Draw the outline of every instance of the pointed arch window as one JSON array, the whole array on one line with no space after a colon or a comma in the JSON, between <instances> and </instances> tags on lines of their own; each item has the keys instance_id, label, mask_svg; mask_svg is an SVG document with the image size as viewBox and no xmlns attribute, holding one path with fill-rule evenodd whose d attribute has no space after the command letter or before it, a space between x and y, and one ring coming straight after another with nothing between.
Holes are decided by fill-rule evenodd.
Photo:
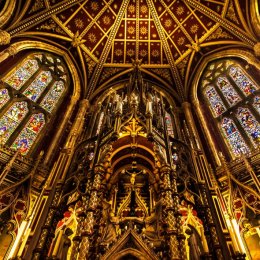
<instances>
[{"instance_id":1,"label":"pointed arch window","mask_svg":"<svg viewBox=\"0 0 260 260\"><path fill-rule=\"evenodd\" d=\"M166 126L168 133L168 134L173 136L174 134L172 120L171 115L167 112L165 112L165 120Z\"/></svg>"},{"instance_id":2,"label":"pointed arch window","mask_svg":"<svg viewBox=\"0 0 260 260\"><path fill-rule=\"evenodd\" d=\"M42 71L23 93L26 96L33 101L37 101L41 94L47 86L48 86L52 79L51 72L49 71Z\"/></svg>"},{"instance_id":3,"label":"pointed arch window","mask_svg":"<svg viewBox=\"0 0 260 260\"><path fill-rule=\"evenodd\" d=\"M241 99L238 94L235 90L233 86L230 84L229 80L225 77L219 77L217 80L217 85L223 94L229 105L232 106L234 105L241 100Z\"/></svg>"},{"instance_id":4,"label":"pointed arch window","mask_svg":"<svg viewBox=\"0 0 260 260\"><path fill-rule=\"evenodd\" d=\"M38 113L40 114L33 114L30 118L24 129L22 130L11 147L15 149L15 150L20 149L21 154L25 155L27 153L34 142L36 140L37 136L43 127L45 123L45 118L43 113Z\"/></svg>"},{"instance_id":5,"label":"pointed arch window","mask_svg":"<svg viewBox=\"0 0 260 260\"><path fill-rule=\"evenodd\" d=\"M39 68L39 66L37 60L32 59L28 59L22 64L20 68L19 68L6 79L5 82L15 89L19 90L24 84Z\"/></svg>"},{"instance_id":6,"label":"pointed arch window","mask_svg":"<svg viewBox=\"0 0 260 260\"><path fill-rule=\"evenodd\" d=\"M4 89L0 89L0 109L7 103L10 98L8 91L5 87Z\"/></svg>"},{"instance_id":7,"label":"pointed arch window","mask_svg":"<svg viewBox=\"0 0 260 260\"><path fill-rule=\"evenodd\" d=\"M10 136L14 131L26 115L28 112L28 107L27 102L23 101L21 102L16 102L11 106L0 120L0 131L1 141L2 143L7 141Z\"/></svg>"},{"instance_id":8,"label":"pointed arch window","mask_svg":"<svg viewBox=\"0 0 260 260\"><path fill-rule=\"evenodd\" d=\"M237 155L241 153L241 152L245 153L249 152L249 149L241 135L236 126L234 122L229 118L223 118L221 125L221 127L224 133L233 152Z\"/></svg>"},{"instance_id":9,"label":"pointed arch window","mask_svg":"<svg viewBox=\"0 0 260 260\"><path fill-rule=\"evenodd\" d=\"M226 108L222 101L220 97L213 86L208 86L205 91L204 93L206 96L210 105L210 107L213 113L214 117L216 117L220 115L225 111L226 111Z\"/></svg>"},{"instance_id":10,"label":"pointed arch window","mask_svg":"<svg viewBox=\"0 0 260 260\"><path fill-rule=\"evenodd\" d=\"M68 79L67 74L67 70L60 58L50 54L44 53L31 53L24 60L17 65L1 79L4 84L4 88L0 89L0 143L9 145L14 149L19 149L23 155L27 154L37 140L40 133L51 119L55 110L56 110L62 101L67 91Z\"/></svg>"},{"instance_id":11,"label":"pointed arch window","mask_svg":"<svg viewBox=\"0 0 260 260\"><path fill-rule=\"evenodd\" d=\"M257 87L255 83L249 79L249 78L243 70L237 66L231 66L229 72L229 74L239 88L243 91L245 95L249 95L253 93L257 90Z\"/></svg>"},{"instance_id":12,"label":"pointed arch window","mask_svg":"<svg viewBox=\"0 0 260 260\"><path fill-rule=\"evenodd\" d=\"M216 120L216 122L224 139L232 155L238 155L241 153L246 153L259 145L260 137L260 126L259 122L260 108L260 91L257 85L241 67L235 60L220 60L209 65L203 75L202 83L203 87L203 93L212 115Z\"/></svg>"},{"instance_id":13,"label":"pointed arch window","mask_svg":"<svg viewBox=\"0 0 260 260\"><path fill-rule=\"evenodd\" d=\"M40 103L41 107L42 107L49 112L51 112L54 108L53 104L55 104L57 100L61 97L65 89L65 86L63 81L56 81L53 85L52 87L44 98L42 102Z\"/></svg>"},{"instance_id":14,"label":"pointed arch window","mask_svg":"<svg viewBox=\"0 0 260 260\"><path fill-rule=\"evenodd\" d=\"M254 107L258 112L260 116L260 94L258 97L257 95L254 99Z\"/></svg>"},{"instance_id":15,"label":"pointed arch window","mask_svg":"<svg viewBox=\"0 0 260 260\"><path fill-rule=\"evenodd\" d=\"M247 134L250 138L256 145L257 141L260 141L260 125L252 114L248 108L239 107L237 111L237 117L239 121L243 127Z\"/></svg>"}]
</instances>

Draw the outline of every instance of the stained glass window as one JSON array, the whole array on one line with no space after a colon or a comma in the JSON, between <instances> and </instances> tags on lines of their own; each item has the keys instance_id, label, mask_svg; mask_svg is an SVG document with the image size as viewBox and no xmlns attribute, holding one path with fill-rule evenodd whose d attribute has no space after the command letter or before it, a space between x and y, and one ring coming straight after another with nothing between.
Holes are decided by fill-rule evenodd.
<instances>
[{"instance_id":1,"label":"stained glass window","mask_svg":"<svg viewBox=\"0 0 260 260\"><path fill-rule=\"evenodd\" d=\"M0 139L1 143L5 143L8 139L28 112L28 110L27 103L23 101L21 102L17 102L12 105L0 120Z\"/></svg>"},{"instance_id":2,"label":"stained glass window","mask_svg":"<svg viewBox=\"0 0 260 260\"><path fill-rule=\"evenodd\" d=\"M5 105L10 98L8 92L8 90L6 89L0 89L0 109Z\"/></svg>"},{"instance_id":3,"label":"stained glass window","mask_svg":"<svg viewBox=\"0 0 260 260\"><path fill-rule=\"evenodd\" d=\"M229 73L232 78L240 89L247 95L249 95L254 92L257 88L256 84L253 83L245 74L239 67L232 66L231 68L230 66L230 73Z\"/></svg>"},{"instance_id":4,"label":"stained glass window","mask_svg":"<svg viewBox=\"0 0 260 260\"><path fill-rule=\"evenodd\" d=\"M207 86L205 93L208 100L211 106L211 108L213 111L214 116L216 117L220 115L225 111L226 111L225 105L223 103L220 97L213 86L209 86L208 88Z\"/></svg>"},{"instance_id":5,"label":"stained glass window","mask_svg":"<svg viewBox=\"0 0 260 260\"><path fill-rule=\"evenodd\" d=\"M23 155L27 154L29 150L36 138L39 133L43 127L45 123L45 119L43 113L38 113L40 114L35 114L31 116L28 122L25 127L21 132L12 145L12 146L15 150L20 149L21 154Z\"/></svg>"},{"instance_id":6,"label":"stained glass window","mask_svg":"<svg viewBox=\"0 0 260 260\"><path fill-rule=\"evenodd\" d=\"M230 106L232 106L237 103L237 102L241 100L241 99L238 94L230 83L226 77L219 77L217 80L217 85L223 94Z\"/></svg>"},{"instance_id":7,"label":"stained glass window","mask_svg":"<svg viewBox=\"0 0 260 260\"><path fill-rule=\"evenodd\" d=\"M229 118L223 118L222 123L221 121L221 126L225 136L227 139L232 151L233 151L234 154L238 155L242 153L246 153L249 152L249 149L244 140L240 134L234 122Z\"/></svg>"},{"instance_id":8,"label":"stained glass window","mask_svg":"<svg viewBox=\"0 0 260 260\"><path fill-rule=\"evenodd\" d=\"M8 107L6 112L0 117L0 143L5 144L13 141L12 148L17 149L21 149L22 154L26 155L37 138L38 134L45 125L45 112L52 113L55 108L57 108L59 102L65 91L67 84L67 76L66 69L60 58L44 53L33 53L28 56L8 74L1 79L1 80L16 90L11 90L7 88L0 89L0 109L2 108ZM10 91L20 98L23 97L27 100L10 104ZM32 107L40 111L36 114L33 114ZM53 78L54 76L57 80L54 82ZM19 133L13 133L19 129ZM25 125L26 126L22 129L21 125ZM16 137L14 142L14 136Z\"/></svg>"},{"instance_id":9,"label":"stained glass window","mask_svg":"<svg viewBox=\"0 0 260 260\"><path fill-rule=\"evenodd\" d=\"M165 121L167 130L169 135L174 135L172 123L172 120L170 114L166 112L165 117Z\"/></svg>"},{"instance_id":10,"label":"stained glass window","mask_svg":"<svg viewBox=\"0 0 260 260\"><path fill-rule=\"evenodd\" d=\"M49 112L51 112L55 106L57 102L61 96L65 89L65 87L63 81L57 81L59 82L55 82L54 84L42 101L40 105L46 110Z\"/></svg>"},{"instance_id":11,"label":"stained glass window","mask_svg":"<svg viewBox=\"0 0 260 260\"><path fill-rule=\"evenodd\" d=\"M51 81L52 79L51 72L49 71L42 71L37 77L29 86L23 93L26 96L33 101L35 101L39 98L41 94Z\"/></svg>"},{"instance_id":12,"label":"stained glass window","mask_svg":"<svg viewBox=\"0 0 260 260\"><path fill-rule=\"evenodd\" d=\"M255 108L258 112L260 115L260 96L256 96L254 99L254 106Z\"/></svg>"},{"instance_id":13,"label":"stained glass window","mask_svg":"<svg viewBox=\"0 0 260 260\"><path fill-rule=\"evenodd\" d=\"M254 142L260 141L260 125L252 114L248 108L245 108L239 107L237 111L237 115L238 119L241 124L252 141L256 141Z\"/></svg>"},{"instance_id":14,"label":"stained glass window","mask_svg":"<svg viewBox=\"0 0 260 260\"><path fill-rule=\"evenodd\" d=\"M15 89L19 90L24 84L38 69L39 68L38 63L36 60L29 59L24 62L19 69L18 69L5 80L5 82Z\"/></svg>"}]
</instances>

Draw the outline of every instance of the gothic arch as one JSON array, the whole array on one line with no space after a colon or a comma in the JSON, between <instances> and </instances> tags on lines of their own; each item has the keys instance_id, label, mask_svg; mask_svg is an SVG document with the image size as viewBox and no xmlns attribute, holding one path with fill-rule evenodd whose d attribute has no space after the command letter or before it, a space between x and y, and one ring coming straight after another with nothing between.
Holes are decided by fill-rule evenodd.
<instances>
[{"instance_id":1,"label":"gothic arch","mask_svg":"<svg viewBox=\"0 0 260 260\"><path fill-rule=\"evenodd\" d=\"M1 63L11 55L12 50L14 55L22 51L27 50L44 50L48 52L58 54L58 55L63 57L68 68L70 72L73 84L73 95L71 96L77 100L79 99L81 94L80 83L80 79L76 68L73 62L69 56L67 52L53 45L46 43L38 41L20 41L12 44L5 50L4 50L2 54L4 53L8 53L10 55L5 55L4 59L0 61L0 63Z\"/></svg>"},{"instance_id":2,"label":"gothic arch","mask_svg":"<svg viewBox=\"0 0 260 260\"><path fill-rule=\"evenodd\" d=\"M253 69L260 70L259 62L255 57L250 51L241 50L237 49L229 49L231 50L226 50L219 53L215 53L203 59L202 63L198 67L197 72L194 76L194 81L190 94L192 103L195 107L196 113L201 124L202 130L204 131L206 139L209 144L211 152L214 157L216 164L219 164L219 157L217 149L215 144L214 144L212 132L209 131L207 119L205 114L202 109L202 100L198 98L198 94L201 88L200 83L201 78L208 64L215 61L227 58L232 59L239 59L249 64ZM231 158L234 156L230 154Z\"/></svg>"},{"instance_id":3,"label":"gothic arch","mask_svg":"<svg viewBox=\"0 0 260 260\"><path fill-rule=\"evenodd\" d=\"M147 256L145 255L141 252L136 249L132 248L128 248L130 249L125 249L121 251L116 253L118 255L113 255L107 260L113 260L111 259L119 260L126 259L123 257L129 256L133 256L137 258L139 260L143 260L147 259Z\"/></svg>"}]
</instances>

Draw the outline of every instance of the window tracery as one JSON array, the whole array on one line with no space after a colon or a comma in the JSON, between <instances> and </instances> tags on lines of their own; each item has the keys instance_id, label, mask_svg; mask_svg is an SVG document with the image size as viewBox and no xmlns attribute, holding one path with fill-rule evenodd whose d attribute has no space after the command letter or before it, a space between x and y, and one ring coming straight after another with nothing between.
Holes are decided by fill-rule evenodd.
<instances>
[{"instance_id":1,"label":"window tracery","mask_svg":"<svg viewBox=\"0 0 260 260\"><path fill-rule=\"evenodd\" d=\"M260 96L256 96L254 99L254 107L258 112L260 116Z\"/></svg>"},{"instance_id":2,"label":"window tracery","mask_svg":"<svg viewBox=\"0 0 260 260\"><path fill-rule=\"evenodd\" d=\"M236 155L240 154L241 152L245 153L249 152L249 149L241 135L238 130L235 124L232 119L227 118L223 118L221 125L222 129L227 140L231 148Z\"/></svg>"},{"instance_id":3,"label":"window tracery","mask_svg":"<svg viewBox=\"0 0 260 260\"><path fill-rule=\"evenodd\" d=\"M67 81L66 70L61 60L54 56L44 53L34 53L28 55L25 59L2 78L5 87L0 90L0 143L5 144L10 144L13 149L19 149L23 155L27 154L39 135L39 134L48 121L52 116L53 111L57 109L66 91ZM9 109L5 109L6 105Z\"/></svg>"},{"instance_id":4,"label":"window tracery","mask_svg":"<svg viewBox=\"0 0 260 260\"><path fill-rule=\"evenodd\" d=\"M210 64L204 74L202 83L204 87L203 93L210 109L211 113L216 120L216 122L232 154L236 156L242 153L246 153L250 151L250 148L257 147L260 139L260 128L259 121L260 105L259 90L257 84L248 77L246 70L245 72L235 60L222 60ZM246 138L247 135L250 138Z\"/></svg>"},{"instance_id":5,"label":"window tracery","mask_svg":"<svg viewBox=\"0 0 260 260\"><path fill-rule=\"evenodd\" d=\"M51 72L49 71L42 71L36 78L23 93L26 96L33 101L37 101L41 94L51 81L52 79Z\"/></svg>"},{"instance_id":6,"label":"window tracery","mask_svg":"<svg viewBox=\"0 0 260 260\"><path fill-rule=\"evenodd\" d=\"M165 121L167 130L169 135L175 136L174 135L172 120L171 115L167 112L165 114Z\"/></svg>"},{"instance_id":7,"label":"window tracery","mask_svg":"<svg viewBox=\"0 0 260 260\"><path fill-rule=\"evenodd\" d=\"M206 95L208 100L210 104L210 106L213 111L214 117L216 117L220 115L225 111L226 111L226 108L222 101L220 97L213 86L209 86L206 88L205 95Z\"/></svg>"},{"instance_id":8,"label":"window tracery","mask_svg":"<svg viewBox=\"0 0 260 260\"><path fill-rule=\"evenodd\" d=\"M20 68L19 68L6 79L5 82L12 87L18 90L22 87L27 80L39 69L39 66L37 60L36 60L31 59L27 60L22 64Z\"/></svg>"},{"instance_id":9,"label":"window tracery","mask_svg":"<svg viewBox=\"0 0 260 260\"><path fill-rule=\"evenodd\" d=\"M244 93L247 96L253 93L257 90L257 88L256 84L251 81L246 75L246 73L242 71L239 67L235 66L231 66L230 69L229 74L236 84Z\"/></svg>"},{"instance_id":10,"label":"window tracery","mask_svg":"<svg viewBox=\"0 0 260 260\"><path fill-rule=\"evenodd\" d=\"M15 149L15 150L20 149L21 154L25 155L29 150L29 149L37 138L37 136L43 127L45 123L44 113L38 113L40 114L35 114L31 116L28 122L25 127L20 133L11 147Z\"/></svg>"},{"instance_id":11,"label":"window tracery","mask_svg":"<svg viewBox=\"0 0 260 260\"><path fill-rule=\"evenodd\" d=\"M247 134L253 142L257 142L257 140L260 140L260 125L252 114L248 108L245 108L239 107L237 111L237 117L239 121L245 130Z\"/></svg>"}]
</instances>

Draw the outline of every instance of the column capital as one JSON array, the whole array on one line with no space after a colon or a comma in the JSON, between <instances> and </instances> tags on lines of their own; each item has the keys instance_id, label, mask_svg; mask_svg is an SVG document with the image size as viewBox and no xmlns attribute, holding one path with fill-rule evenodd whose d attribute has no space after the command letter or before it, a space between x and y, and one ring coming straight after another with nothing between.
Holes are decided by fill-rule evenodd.
<instances>
[{"instance_id":1,"label":"column capital","mask_svg":"<svg viewBox=\"0 0 260 260\"><path fill-rule=\"evenodd\" d=\"M166 173L170 174L171 170L171 169L170 165L166 164L163 164L160 168L160 173L164 174L168 174Z\"/></svg>"},{"instance_id":2,"label":"column capital","mask_svg":"<svg viewBox=\"0 0 260 260\"><path fill-rule=\"evenodd\" d=\"M9 44L11 39L11 35L7 32L2 30L0 30L0 45L5 45Z\"/></svg>"},{"instance_id":3,"label":"column capital","mask_svg":"<svg viewBox=\"0 0 260 260\"><path fill-rule=\"evenodd\" d=\"M4 52L9 54L9 56L13 56L18 53L18 49L17 46L12 45L10 46L5 50L4 51Z\"/></svg>"},{"instance_id":4,"label":"column capital","mask_svg":"<svg viewBox=\"0 0 260 260\"><path fill-rule=\"evenodd\" d=\"M190 109L191 107L191 103L186 101L182 103L182 107L185 108L189 108Z\"/></svg>"},{"instance_id":5,"label":"column capital","mask_svg":"<svg viewBox=\"0 0 260 260\"><path fill-rule=\"evenodd\" d=\"M105 174L106 170L104 166L102 164L98 164L94 166L94 173L96 174L100 174L101 175Z\"/></svg>"},{"instance_id":6,"label":"column capital","mask_svg":"<svg viewBox=\"0 0 260 260\"><path fill-rule=\"evenodd\" d=\"M254 45L253 49L254 47L254 52L257 57L260 57L260 42L258 42Z\"/></svg>"},{"instance_id":7,"label":"column capital","mask_svg":"<svg viewBox=\"0 0 260 260\"><path fill-rule=\"evenodd\" d=\"M88 110L89 104L89 100L88 99L84 99L80 101L80 107L86 107Z\"/></svg>"}]
</instances>

